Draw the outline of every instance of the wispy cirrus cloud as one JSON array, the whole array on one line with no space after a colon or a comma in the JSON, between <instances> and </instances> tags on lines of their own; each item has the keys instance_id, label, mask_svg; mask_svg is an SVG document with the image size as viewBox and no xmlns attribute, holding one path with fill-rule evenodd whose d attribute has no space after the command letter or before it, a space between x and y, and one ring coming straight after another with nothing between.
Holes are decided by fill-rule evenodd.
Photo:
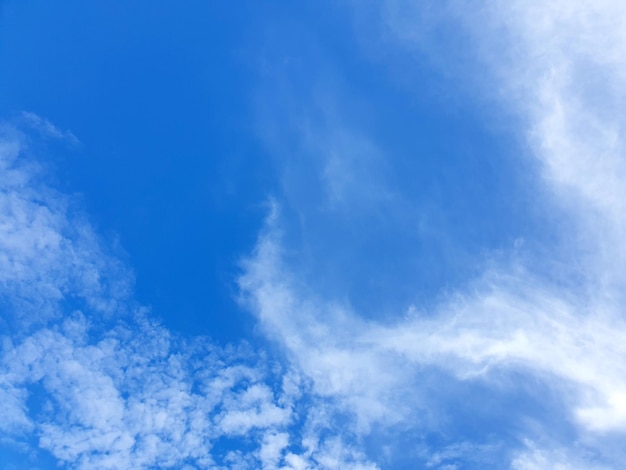
<instances>
[{"instance_id":1,"label":"wispy cirrus cloud","mask_svg":"<svg viewBox=\"0 0 626 470\"><path fill-rule=\"evenodd\" d=\"M438 429L451 416L471 384L481 384L485 399L497 401L507 396L521 397L547 407L538 414L527 401L507 410L506 425L477 406L472 419L492 421L482 432L472 432L470 440L483 441L489 433L501 433L501 440L492 452L515 468L610 468L623 460L623 450L613 442L626 430L626 349L623 251L626 179L622 128L625 43L620 25L626 20L626 12L619 2L559 2L550 4L519 2L484 6L475 11L451 1L434 10L392 1L383 3L386 31L398 47L414 50L427 44L419 27L422 21L446 21L462 29L474 42L476 61L473 69L487 70L486 81L477 90L519 118L529 145L529 154L519 156L537 160L543 185L534 202L549 207L558 236L551 246L542 246L542 255L512 252L512 261L499 263L427 313L409 307L405 320L367 320L348 304L309 290L285 259L281 220L271 217L240 282L267 333L277 340L313 381L317 393L338 397L357 419L359 431L367 435L375 424L391 429L402 424L420 432ZM444 415L431 416L438 403ZM444 371L448 378L437 376L434 370ZM438 396L441 387L448 393Z\"/></svg>"},{"instance_id":2,"label":"wispy cirrus cloud","mask_svg":"<svg viewBox=\"0 0 626 470\"><path fill-rule=\"evenodd\" d=\"M60 140L73 145L79 144L80 142L76 136L69 130L62 130L46 119L32 112L22 112L18 119L22 124L33 129L46 138L50 138L56 140Z\"/></svg>"}]
</instances>

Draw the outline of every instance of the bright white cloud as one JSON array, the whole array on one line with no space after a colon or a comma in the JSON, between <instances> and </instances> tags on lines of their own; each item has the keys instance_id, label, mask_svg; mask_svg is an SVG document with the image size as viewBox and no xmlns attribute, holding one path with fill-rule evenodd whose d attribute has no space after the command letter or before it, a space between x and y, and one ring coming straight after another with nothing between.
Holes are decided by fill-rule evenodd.
<instances>
[{"instance_id":1,"label":"bright white cloud","mask_svg":"<svg viewBox=\"0 0 626 470\"><path fill-rule=\"evenodd\" d=\"M261 381L267 378L258 368L234 365L242 358L224 356L218 351L191 351L182 347L161 327L147 323L127 329L121 326L109 331L100 341L93 343L84 336L74 336L73 331L77 328L87 331L86 320L81 316L62 325L61 330L45 329L38 331L4 354L2 373L15 386L27 388L28 384L40 383L45 391L42 410L31 418L37 427L41 447L48 450L60 460L78 468L129 468L174 467L187 460L203 468L212 463L211 444L222 436L242 436L255 430L287 426L291 419L290 409L277 406L275 394ZM200 366L199 374L191 367L194 363Z\"/></svg>"},{"instance_id":2,"label":"bright white cloud","mask_svg":"<svg viewBox=\"0 0 626 470\"><path fill-rule=\"evenodd\" d=\"M488 76L504 94L496 96L527 124L526 132L534 155L541 165L545 190L536 201L553 207L555 223L561 226L561 247L550 247L554 269L546 275L545 261L535 270L531 259L515 259L511 265L496 266L466 290L441 303L436 311L418 314L412 309L404 320L387 325L365 320L345 306L304 289L282 257L279 219L270 220L239 283L268 333L286 347L321 395L337 397L356 415L361 432L368 433L374 423L392 426L425 413L422 400L436 400L427 382L430 368L445 370L460 382L491 382L494 398L516 387L514 379L505 379L509 388L497 382L512 372L523 380L533 376L539 386L523 385L539 402L544 385L557 393L582 447L589 446L598 463L616 464L622 453L619 447L601 444L602 438L626 431L626 327L623 311L626 306L623 240L626 236L626 168L622 126L626 77L625 7L619 2L514 2L487 5L475 12L461 6L453 16L476 42L476 54L490 67ZM384 2L388 32L411 47L422 47L423 32L410 33L425 17L433 20L434 10L392 1ZM532 450L511 460L514 468L590 468L591 460L566 460L561 451ZM518 409L524 434L516 445L523 447L523 438L557 431L549 418L531 426L524 423L524 409ZM453 2L436 12L452 11Z\"/></svg>"}]
</instances>

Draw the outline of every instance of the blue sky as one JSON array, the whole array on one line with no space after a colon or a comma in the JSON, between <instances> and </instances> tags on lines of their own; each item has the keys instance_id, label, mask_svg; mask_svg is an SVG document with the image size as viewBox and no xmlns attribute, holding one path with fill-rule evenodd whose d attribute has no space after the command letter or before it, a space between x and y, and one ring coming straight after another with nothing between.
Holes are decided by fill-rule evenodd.
<instances>
[{"instance_id":1,"label":"blue sky","mask_svg":"<svg viewBox=\"0 0 626 470\"><path fill-rule=\"evenodd\" d=\"M457 1L184 2L0 1L0 398L6 407L0 425L0 460L5 468L458 469L617 469L626 456L620 443L626 430L625 239L626 167L622 134L626 9L618 2L488 2L471 8Z\"/></svg>"}]
</instances>

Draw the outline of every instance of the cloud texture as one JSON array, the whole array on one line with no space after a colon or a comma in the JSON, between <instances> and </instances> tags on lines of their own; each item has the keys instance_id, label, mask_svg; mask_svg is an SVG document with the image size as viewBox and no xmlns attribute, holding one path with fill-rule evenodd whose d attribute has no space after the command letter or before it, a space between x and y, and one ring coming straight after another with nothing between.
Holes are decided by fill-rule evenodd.
<instances>
[{"instance_id":1,"label":"cloud texture","mask_svg":"<svg viewBox=\"0 0 626 470\"><path fill-rule=\"evenodd\" d=\"M282 253L281 220L272 216L241 282L267 332L282 343L322 395L337 396L356 415L361 431L367 433L374 423L391 427L403 422L422 430L437 426L428 420L436 401L452 416L459 403L471 387L480 385L484 399L498 401L508 396L517 401L502 424L477 407L471 418L493 420L484 433L464 437L480 441L496 430L511 452L508 457L513 468L576 468L611 467L623 460L623 449L613 444L626 429L626 342L623 256L626 173L622 138L624 73L624 8L617 2L509 2L505 5L491 3L475 9L449 2L437 7L390 1L383 3L382 12L388 37L398 47L414 50L424 47L424 33L419 29L424 21L451 21L475 42L476 67L481 67L488 84L475 85L485 95L488 88L502 92L486 97L515 114L525 128L530 158L537 162L543 186L534 203L549 206L558 237L539 254L512 252L512 261L499 263L430 311L421 312L409 306L405 319L394 323L366 320L349 306L311 292L295 279ZM457 391L456 396L437 397L441 387ZM450 377L442 380L433 370L442 371Z\"/></svg>"},{"instance_id":2,"label":"cloud texture","mask_svg":"<svg viewBox=\"0 0 626 470\"><path fill-rule=\"evenodd\" d=\"M201 338L183 339L149 318L150 314L132 300L130 271L114 256L78 210L76 202L50 188L42 181L45 171L29 154L28 137L9 125L4 127L0 147L2 234L0 245L3 332L0 366L0 396L3 402L2 445L31 455L30 466L38 466L37 449L46 451L68 468L96 469L115 468L375 468L337 432L324 414L333 406L307 393L307 381L296 371L265 358L262 351L255 351L244 344L222 349Z\"/></svg>"},{"instance_id":3,"label":"cloud texture","mask_svg":"<svg viewBox=\"0 0 626 470\"><path fill-rule=\"evenodd\" d=\"M534 469L615 468L626 459L621 441L626 430L626 278L624 272L626 228L626 168L622 133L626 71L626 9L618 2L492 2L475 11L451 1L438 7L391 0L372 6L380 15L387 44L409 55L432 44L425 39L438 21L462 30L472 42L473 70L482 70L486 85L475 78L468 87L516 118L528 145L526 157L536 168L542 184L534 202L548 208L556 237L536 252L509 247L511 252L426 310L410 305L393 317L364 315L347 299L316 291L292 264L288 242L293 213L303 221L312 214L356 213L364 226L380 222L370 206L395 207L398 221L413 201L398 188L387 189L385 150L353 133L327 132L326 146L307 138L321 173L323 201L316 205L283 191L292 215L281 212L281 201L274 202L255 249L242 264L241 300L258 319L261 331L279 348L270 355L247 346L218 347L202 338L183 338L161 326L132 297L132 275L98 236L72 199L45 185L46 171L29 152L29 138L6 124L0 142L0 276L3 337L0 365L0 398L5 407L0 427L4 447L44 451L69 468L356 468L495 468ZM33 114L22 118L48 138L76 139ZM297 190L301 174L283 183Z\"/></svg>"}]
</instances>

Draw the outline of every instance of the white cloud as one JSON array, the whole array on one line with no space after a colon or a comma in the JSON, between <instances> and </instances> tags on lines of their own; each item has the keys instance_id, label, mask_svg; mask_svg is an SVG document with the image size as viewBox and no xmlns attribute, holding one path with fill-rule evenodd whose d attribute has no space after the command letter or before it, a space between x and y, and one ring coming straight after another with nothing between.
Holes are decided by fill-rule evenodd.
<instances>
[{"instance_id":1,"label":"white cloud","mask_svg":"<svg viewBox=\"0 0 626 470\"><path fill-rule=\"evenodd\" d=\"M257 358L245 347L218 348L202 338L183 339L148 318L148 314L134 302L130 293L131 278L127 268L113 256L77 209L77 202L45 185L43 168L24 154L24 135L6 125L0 144L0 288L3 330L0 360L0 397L3 402L3 419L0 425L0 443L27 453L37 451L29 444L34 441L67 468L87 469L150 468L288 468L302 464L307 468L349 468L367 460L340 443L332 448L336 455L328 465L322 462L329 454L325 448L300 452L301 430L293 424L298 417L295 409L311 397L308 386L294 369L283 373L279 364L270 365L261 353ZM307 435L325 443L337 433L322 426ZM321 410L328 406L321 400L315 406ZM231 448L247 449L234 453Z\"/></svg>"},{"instance_id":2,"label":"white cloud","mask_svg":"<svg viewBox=\"0 0 626 470\"><path fill-rule=\"evenodd\" d=\"M0 399L3 404L4 411L2 423L0 423L0 431L7 435L19 434L32 430L33 426L32 422L28 416L27 409L25 405L27 394L25 390L17 387L6 377L2 377L2 382L0 386Z\"/></svg>"},{"instance_id":3,"label":"white cloud","mask_svg":"<svg viewBox=\"0 0 626 470\"><path fill-rule=\"evenodd\" d=\"M296 366L284 377L272 378L264 365L207 347L195 349L140 316L97 335L92 331L93 311L127 311L128 275L118 261L106 255L92 229L71 211L72 203L40 182L35 164L19 159L20 140L9 132L0 144L0 270L2 293L14 313L3 320L31 326L3 346L0 391L9 411L2 432L17 436L35 429L41 445L61 461L78 468L134 468L212 465L215 459L232 468L376 468L351 440L393 428L417 430L440 429L438 411L428 407L442 399L431 370L442 370L458 384L485 382L495 398L523 385L526 394L541 402L545 388L557 394L570 422L577 448L593 448L599 462L575 455L560 442L544 450L526 444L538 434L553 434L558 442L560 429L544 416L534 416L533 426L524 420L525 408L508 410L517 423L512 445L522 449L511 458L512 468L591 468L620 463L609 438L626 430L626 334L623 313L626 304L623 241L626 235L626 171L622 130L626 73L625 37L626 8L617 2L512 2L488 5L464 21L491 71L489 76L505 93L504 103L523 117L533 152L542 169L547 194L554 194L575 222L563 236L564 248L553 249L555 266L573 265L552 279L520 258L515 265L497 266L455 297L444 300L434 312L413 313L392 324L365 320L347 306L308 292L283 260L278 216L269 222L239 281L246 301L263 325L264 331L281 345ZM343 178L350 160L334 161L331 145L322 173L330 199L338 204L354 193L354 182ZM75 296L83 299L88 316L79 314L61 324L45 322L60 315L61 300ZM219 440L253 435L254 451L211 452ZM416 40L407 30L412 15L404 13L401 26L386 15L387 27L404 42ZM26 397L36 383L44 389L41 411L29 410ZM434 465L446 457L440 450L426 458ZM352 414L337 432L336 422L345 410ZM35 121L50 134L56 134L43 120ZM292 426L304 416L305 421L297 431ZM461 456L466 447L453 448ZM304 401L306 413L297 411Z\"/></svg>"},{"instance_id":4,"label":"white cloud","mask_svg":"<svg viewBox=\"0 0 626 470\"><path fill-rule=\"evenodd\" d=\"M56 314L56 307L63 298L74 297L86 303L89 307L106 314L122 311L131 283L130 275L118 260L105 254L96 235L80 213L72 206L71 199L49 188L42 180L43 168L34 161L23 156L25 136L13 128L4 125L0 137L0 170L3 176L0 182L0 280L2 284L2 296L11 304L13 313L23 324L42 322Z\"/></svg>"},{"instance_id":5,"label":"white cloud","mask_svg":"<svg viewBox=\"0 0 626 470\"><path fill-rule=\"evenodd\" d=\"M512 464L513 470L547 470L551 469L560 470L576 470L580 469L607 470L610 468L595 462L592 456L579 455L575 450L558 448L554 449L540 449L532 442L526 442L527 448L514 457Z\"/></svg>"},{"instance_id":6,"label":"white cloud","mask_svg":"<svg viewBox=\"0 0 626 470\"><path fill-rule=\"evenodd\" d=\"M461 382L491 382L494 397L511 391L497 384L499 377L515 372L522 380L530 376L559 395L578 439L598 439L626 431L626 326L623 314L626 302L625 254L622 241L626 238L626 165L623 132L624 86L626 82L626 8L619 2L562 2L511 2L488 5L473 12L452 2L440 11L457 5L468 17L454 13L455 25L466 27L476 42L476 51L490 68L488 86L506 93L495 96L522 118L534 157L540 162L545 192L537 196L537 203L553 206L555 224L562 228L560 246L543 248L555 257L535 269L536 258L517 258L509 265L499 265L471 284L470 289L442 302L434 311L389 324L367 321L348 307L310 292L292 274L281 253L280 220L268 223L239 283L269 335L281 343L313 381L317 393L336 397L355 414L360 432L369 433L373 424L393 425L413 420L424 411L422 400L437 401L427 382L427 371L434 367L448 372ZM580 468L582 464L559 457L559 452L536 451L519 456L512 464L518 468L549 468L550 462L565 468ZM422 47L420 32L408 34L417 11L423 13L418 6L396 17L386 16L387 26L399 41ZM598 460L615 458L614 452L595 442L587 444L601 454ZM521 421L522 435L516 445L523 445L524 432L531 437L538 431ZM541 387L529 387L527 392L541 402ZM551 432L551 419L538 420L544 432ZM384 6L396 12L399 2L390 1ZM546 263L559 268L546 273ZM511 411L524 417L523 409Z\"/></svg>"}]
</instances>

